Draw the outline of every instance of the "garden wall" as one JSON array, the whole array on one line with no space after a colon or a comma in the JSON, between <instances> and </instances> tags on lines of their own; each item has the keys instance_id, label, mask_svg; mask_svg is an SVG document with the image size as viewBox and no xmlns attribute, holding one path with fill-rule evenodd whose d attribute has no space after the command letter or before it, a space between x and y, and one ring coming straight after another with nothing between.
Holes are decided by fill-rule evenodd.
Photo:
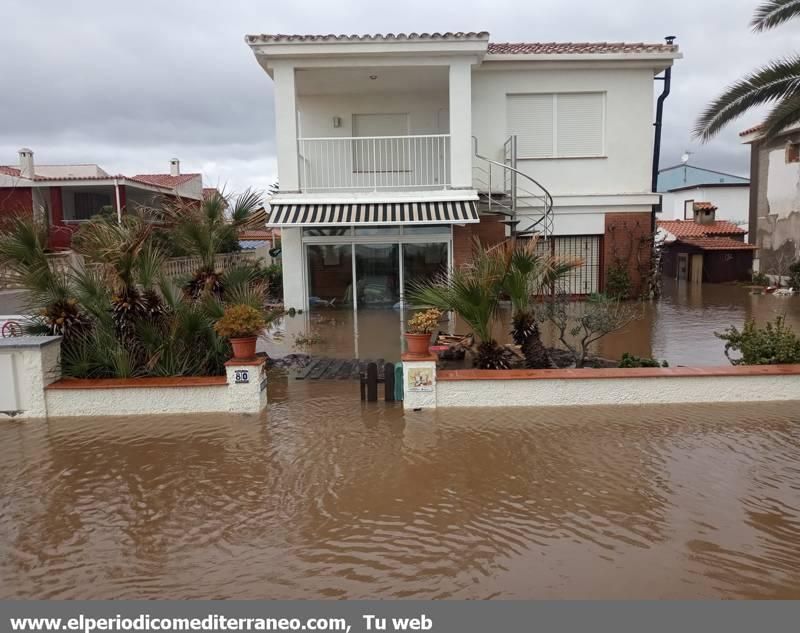
<instances>
[{"instance_id":1,"label":"garden wall","mask_svg":"<svg viewBox=\"0 0 800 633\"><path fill-rule=\"evenodd\" d=\"M22 418L71 417L206 413L258 413L267 406L267 381L264 359L227 362L225 376L112 379L93 380L61 378L59 369L60 337L19 337L0 340L0 413Z\"/></svg>"},{"instance_id":2,"label":"garden wall","mask_svg":"<svg viewBox=\"0 0 800 633\"><path fill-rule=\"evenodd\" d=\"M404 408L460 407L561 406L672 403L677 404L698 403L800 400L800 365L742 366L687 368L579 369L528 370L436 370L434 357L412 358L407 355L403 358L404 374Z\"/></svg>"}]
</instances>

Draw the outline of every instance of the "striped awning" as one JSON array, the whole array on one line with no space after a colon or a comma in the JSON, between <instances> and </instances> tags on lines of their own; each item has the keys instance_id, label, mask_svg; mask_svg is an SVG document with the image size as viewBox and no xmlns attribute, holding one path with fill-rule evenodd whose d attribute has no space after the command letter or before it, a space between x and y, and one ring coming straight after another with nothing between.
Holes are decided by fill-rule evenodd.
<instances>
[{"instance_id":1,"label":"striped awning","mask_svg":"<svg viewBox=\"0 0 800 633\"><path fill-rule=\"evenodd\" d=\"M302 204L272 204L266 226L273 227L367 225L407 224L454 224L477 223L479 219L475 201L465 201L436 201L397 203Z\"/></svg>"}]
</instances>

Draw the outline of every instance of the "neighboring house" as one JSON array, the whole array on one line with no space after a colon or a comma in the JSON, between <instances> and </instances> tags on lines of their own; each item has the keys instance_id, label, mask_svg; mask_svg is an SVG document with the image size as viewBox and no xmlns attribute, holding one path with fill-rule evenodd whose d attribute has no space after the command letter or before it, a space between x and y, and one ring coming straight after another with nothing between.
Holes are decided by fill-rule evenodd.
<instances>
[{"instance_id":1,"label":"neighboring house","mask_svg":"<svg viewBox=\"0 0 800 633\"><path fill-rule=\"evenodd\" d=\"M662 204L659 219L693 220L693 203L699 201L709 202L717 207L716 218L733 223L747 230L749 223L749 212L750 182L747 178L686 164L680 164L659 171L657 190L662 193Z\"/></svg>"},{"instance_id":2,"label":"neighboring house","mask_svg":"<svg viewBox=\"0 0 800 633\"><path fill-rule=\"evenodd\" d=\"M272 253L279 254L279 249L276 249L280 242L280 230L272 228L270 229L257 229L241 230L238 235L240 248L244 251L249 251L254 252L257 258L263 260L264 265L272 264L275 259Z\"/></svg>"},{"instance_id":3,"label":"neighboring house","mask_svg":"<svg viewBox=\"0 0 800 633\"><path fill-rule=\"evenodd\" d=\"M756 247L745 242L746 231L732 222L715 219L716 206L706 201L693 202L693 218L689 220L658 220L659 236L663 239L662 271L665 276L682 281L690 281L694 283L720 283L750 280L752 275L753 255Z\"/></svg>"},{"instance_id":4,"label":"neighboring house","mask_svg":"<svg viewBox=\"0 0 800 633\"><path fill-rule=\"evenodd\" d=\"M19 163L14 166L0 166L0 218L15 215L30 215L47 221L50 229L50 247L55 248L69 248L73 233L81 223L104 210L111 209L119 216L127 209L132 210L140 206L157 207L166 199L202 200L202 175L197 173L181 174L179 159L171 159L169 173L153 174L140 174L135 176L111 175L96 164L72 165L40 165L35 163L32 149L23 148L19 152Z\"/></svg>"},{"instance_id":5,"label":"neighboring house","mask_svg":"<svg viewBox=\"0 0 800 633\"><path fill-rule=\"evenodd\" d=\"M280 189L272 198L268 226L280 227L286 307L302 308L325 302L354 308L401 306L410 281L424 279L469 260L474 236L489 244L501 242L514 230L521 236L544 235L541 247L557 254L582 258L585 264L569 278L570 292L584 294L602 290L609 266L625 266L637 286L643 262L648 262L652 212L659 199L651 189L655 76L681 56L672 44L581 43L490 43L488 32L381 35L249 35L244 39L274 83L277 158Z\"/></svg>"},{"instance_id":6,"label":"neighboring house","mask_svg":"<svg viewBox=\"0 0 800 633\"><path fill-rule=\"evenodd\" d=\"M788 266L800 258L800 126L792 126L773 139L767 141L761 138L761 126L756 126L740 133L743 143L751 145L751 164L750 227L749 240L758 246L757 270L767 274L783 276L787 274Z\"/></svg>"}]
</instances>

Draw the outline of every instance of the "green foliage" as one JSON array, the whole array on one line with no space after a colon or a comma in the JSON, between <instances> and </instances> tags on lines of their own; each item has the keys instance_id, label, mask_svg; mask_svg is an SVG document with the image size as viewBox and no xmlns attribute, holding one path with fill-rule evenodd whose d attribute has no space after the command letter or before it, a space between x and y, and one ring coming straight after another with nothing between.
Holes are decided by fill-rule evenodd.
<instances>
[{"instance_id":1,"label":"green foliage","mask_svg":"<svg viewBox=\"0 0 800 633\"><path fill-rule=\"evenodd\" d=\"M628 368L649 367L654 368L670 366L666 360L662 361L652 358L644 358L633 355L626 352L623 354L619 364L619 368Z\"/></svg>"},{"instance_id":2,"label":"green foliage","mask_svg":"<svg viewBox=\"0 0 800 633\"><path fill-rule=\"evenodd\" d=\"M249 305L235 304L226 308L222 317L215 323L214 328L218 335L227 338L239 338L257 336L263 331L267 324L263 314L257 309Z\"/></svg>"},{"instance_id":3,"label":"green foliage","mask_svg":"<svg viewBox=\"0 0 800 633\"><path fill-rule=\"evenodd\" d=\"M752 277L752 282L754 285L765 286L769 286L770 282L769 278L765 273L761 272L753 272Z\"/></svg>"},{"instance_id":4,"label":"green foliage","mask_svg":"<svg viewBox=\"0 0 800 633\"><path fill-rule=\"evenodd\" d=\"M641 317L641 309L639 305L621 301L603 294L592 294L583 302L570 302L566 295L560 293L544 303L543 318L551 322L555 327L561 343L573 356L576 368L584 367L591 345L608 334L621 329L634 320Z\"/></svg>"},{"instance_id":5,"label":"green foliage","mask_svg":"<svg viewBox=\"0 0 800 633\"><path fill-rule=\"evenodd\" d=\"M784 129L800 120L800 55L794 54L770 62L747 75L730 86L707 107L697 122L694 131L695 135L706 142L728 124L749 110L767 104L773 104L763 123L761 133L766 138L773 138ZM751 25L755 31L764 31L775 27L793 18L800 16L800 3L795 0L766 0L757 8Z\"/></svg>"},{"instance_id":6,"label":"green foliage","mask_svg":"<svg viewBox=\"0 0 800 633\"><path fill-rule=\"evenodd\" d=\"M716 336L725 342L725 355L733 365L758 365L791 364L800 363L800 338L793 332L792 328L786 325L784 316L778 316L774 323L768 321L763 328L759 328L753 320L748 320L741 331L732 325L722 333L715 333ZM731 358L730 351L739 353L739 357Z\"/></svg>"},{"instance_id":7,"label":"green foliage","mask_svg":"<svg viewBox=\"0 0 800 633\"><path fill-rule=\"evenodd\" d=\"M0 233L0 265L17 275L27 290L27 312L33 315L24 326L28 334L62 334L61 374L68 377L93 378L163 376L223 375L225 362L230 356L229 342L214 331L214 323L224 314L225 302L209 294L192 301L171 281L162 275L163 254L154 241L156 230L144 217L129 215L119 224L100 218L83 224L73 243L86 259L87 267L55 266L45 248L47 236L44 228L29 221L14 221ZM263 286L251 271L234 268L225 272L229 298L260 311L265 299Z\"/></svg>"},{"instance_id":8,"label":"green foliage","mask_svg":"<svg viewBox=\"0 0 800 633\"><path fill-rule=\"evenodd\" d=\"M442 311L436 308L432 308L427 310L418 312L408 320L406 331L413 334L430 334L437 329L442 316Z\"/></svg>"},{"instance_id":9,"label":"green foliage","mask_svg":"<svg viewBox=\"0 0 800 633\"><path fill-rule=\"evenodd\" d=\"M788 286L800 292L800 259L789 266L788 270L789 275Z\"/></svg>"},{"instance_id":10,"label":"green foliage","mask_svg":"<svg viewBox=\"0 0 800 633\"><path fill-rule=\"evenodd\" d=\"M626 299L630 297L633 287L628 268L620 264L616 264L609 267L606 282L606 294L610 297L617 299Z\"/></svg>"}]
</instances>

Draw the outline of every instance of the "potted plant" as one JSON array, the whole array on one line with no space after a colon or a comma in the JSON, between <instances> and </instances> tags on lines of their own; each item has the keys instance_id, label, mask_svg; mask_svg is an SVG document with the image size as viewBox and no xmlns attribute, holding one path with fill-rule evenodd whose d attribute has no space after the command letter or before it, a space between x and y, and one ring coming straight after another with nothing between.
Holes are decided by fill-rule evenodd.
<instances>
[{"instance_id":1,"label":"potted plant","mask_svg":"<svg viewBox=\"0 0 800 633\"><path fill-rule=\"evenodd\" d=\"M215 323L214 328L218 335L229 339L233 350L233 358L238 360L249 359L255 357L256 343L259 335L266 326L266 321L263 314L252 306L237 304L226 308L222 317Z\"/></svg>"},{"instance_id":2,"label":"potted plant","mask_svg":"<svg viewBox=\"0 0 800 633\"><path fill-rule=\"evenodd\" d=\"M428 353L428 349L432 333L437 328L442 315L441 311L435 308L424 311L418 312L407 322L407 330L404 336L406 340L408 353L424 355Z\"/></svg>"}]
</instances>

